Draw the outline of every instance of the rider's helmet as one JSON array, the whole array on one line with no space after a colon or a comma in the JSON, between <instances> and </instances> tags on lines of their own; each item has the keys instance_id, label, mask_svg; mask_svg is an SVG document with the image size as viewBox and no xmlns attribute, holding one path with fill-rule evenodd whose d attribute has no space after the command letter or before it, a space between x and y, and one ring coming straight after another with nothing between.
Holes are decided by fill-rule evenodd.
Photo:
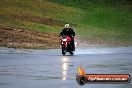
<instances>
[{"instance_id":1,"label":"rider's helmet","mask_svg":"<svg viewBox=\"0 0 132 88\"><path fill-rule=\"evenodd\" d=\"M65 24L65 30L68 31L70 27L70 25L69 24Z\"/></svg>"}]
</instances>

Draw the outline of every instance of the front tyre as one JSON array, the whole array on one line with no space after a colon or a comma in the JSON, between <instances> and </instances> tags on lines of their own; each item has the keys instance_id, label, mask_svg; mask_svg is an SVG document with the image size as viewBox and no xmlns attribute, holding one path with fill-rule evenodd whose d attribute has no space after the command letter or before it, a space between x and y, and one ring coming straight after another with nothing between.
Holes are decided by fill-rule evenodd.
<instances>
[{"instance_id":1,"label":"front tyre","mask_svg":"<svg viewBox=\"0 0 132 88\"><path fill-rule=\"evenodd\" d=\"M66 54L66 50L64 45L62 45L62 54L65 55Z\"/></svg>"}]
</instances>

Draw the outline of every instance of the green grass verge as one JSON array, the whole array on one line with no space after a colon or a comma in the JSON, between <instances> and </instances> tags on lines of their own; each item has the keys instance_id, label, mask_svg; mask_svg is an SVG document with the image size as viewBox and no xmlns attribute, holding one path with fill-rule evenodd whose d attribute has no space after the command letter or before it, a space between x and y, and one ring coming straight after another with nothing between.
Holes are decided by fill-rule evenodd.
<instances>
[{"instance_id":1,"label":"green grass verge","mask_svg":"<svg viewBox=\"0 0 132 88\"><path fill-rule=\"evenodd\" d=\"M0 3L0 25L2 26L4 25L13 27L26 29L44 32L55 32L59 33L63 27L64 26L53 26L40 23L34 22L25 21L13 18L12 15L17 15L21 14L22 15L26 15L42 17L51 18L66 22L77 25L78 26L74 26L75 30L80 37L83 37L107 40L123 41L127 41L132 42L132 15L131 6L129 5L119 5L115 6L115 4L104 4L98 3L98 4L89 0L82 0L81 3L77 0L1 0ZM45 2L48 1L50 2ZM89 1L88 3L86 2Z\"/></svg>"}]
</instances>

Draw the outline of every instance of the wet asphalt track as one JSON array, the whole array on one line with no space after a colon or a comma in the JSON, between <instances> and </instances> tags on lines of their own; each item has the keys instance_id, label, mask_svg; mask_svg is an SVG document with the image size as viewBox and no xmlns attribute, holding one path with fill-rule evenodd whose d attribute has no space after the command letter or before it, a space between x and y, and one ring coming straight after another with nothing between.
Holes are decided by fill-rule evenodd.
<instances>
[{"instance_id":1,"label":"wet asphalt track","mask_svg":"<svg viewBox=\"0 0 132 88\"><path fill-rule=\"evenodd\" d=\"M132 84L87 84L83 86L79 86L76 82L75 78L77 70L77 67L81 64L85 69L87 73L99 73L103 74L112 73L117 74L115 73L124 74L131 74L132 76L132 47L124 47L120 48L92 48L84 49L86 48L78 49L77 48L75 55L73 56L62 56L61 54L61 50L56 49L50 50L32 50L16 49L0 48L0 88L132 88Z\"/></svg>"}]
</instances>

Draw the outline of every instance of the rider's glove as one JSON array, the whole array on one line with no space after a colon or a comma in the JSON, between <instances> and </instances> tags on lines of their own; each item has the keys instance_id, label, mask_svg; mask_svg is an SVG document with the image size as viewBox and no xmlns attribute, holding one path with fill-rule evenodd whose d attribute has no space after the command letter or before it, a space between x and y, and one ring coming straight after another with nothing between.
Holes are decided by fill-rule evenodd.
<instances>
[{"instance_id":1,"label":"rider's glove","mask_svg":"<svg viewBox=\"0 0 132 88\"><path fill-rule=\"evenodd\" d=\"M61 38L62 38L62 36L58 36Z\"/></svg>"},{"instance_id":2,"label":"rider's glove","mask_svg":"<svg viewBox=\"0 0 132 88\"><path fill-rule=\"evenodd\" d=\"M71 35L72 38L75 36Z\"/></svg>"}]
</instances>

